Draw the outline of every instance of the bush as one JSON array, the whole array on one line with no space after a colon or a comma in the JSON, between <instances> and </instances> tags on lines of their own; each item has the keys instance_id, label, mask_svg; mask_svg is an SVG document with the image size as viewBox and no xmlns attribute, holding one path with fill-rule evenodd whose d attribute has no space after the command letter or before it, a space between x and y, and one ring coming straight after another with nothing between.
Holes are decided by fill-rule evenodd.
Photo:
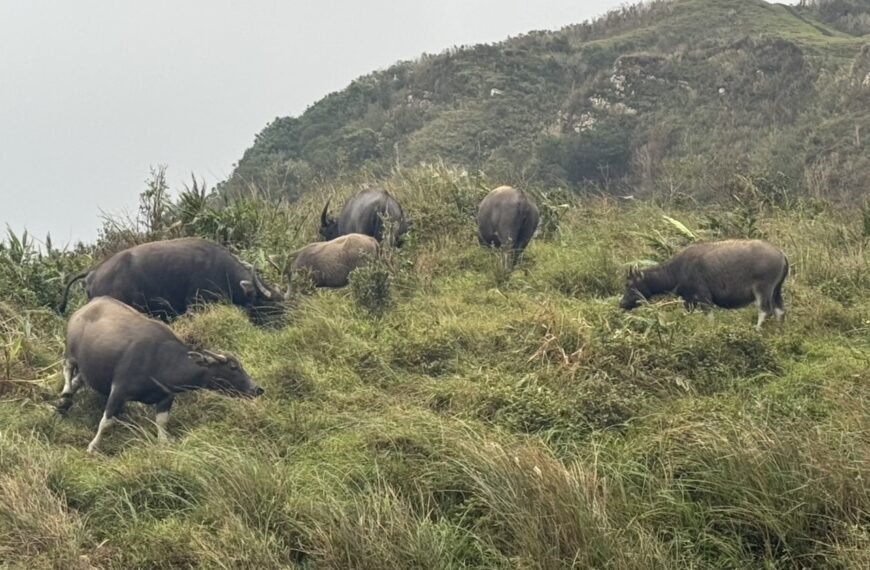
<instances>
[{"instance_id":1,"label":"bush","mask_svg":"<svg viewBox=\"0 0 870 570\"><path fill-rule=\"evenodd\" d=\"M372 315L381 316L391 303L391 274L389 269L382 260L373 260L367 264L352 271L349 280L349 286L353 297L358 305Z\"/></svg>"}]
</instances>

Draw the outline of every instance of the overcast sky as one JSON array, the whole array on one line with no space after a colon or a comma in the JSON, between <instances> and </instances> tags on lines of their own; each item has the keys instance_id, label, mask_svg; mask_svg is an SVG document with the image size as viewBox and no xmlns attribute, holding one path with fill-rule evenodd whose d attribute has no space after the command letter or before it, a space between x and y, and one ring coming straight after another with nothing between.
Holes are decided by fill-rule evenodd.
<instances>
[{"instance_id":1,"label":"overcast sky","mask_svg":"<svg viewBox=\"0 0 870 570\"><path fill-rule=\"evenodd\" d=\"M96 238L101 212L133 212L151 165L168 164L169 181L175 190L194 172L210 185L226 178L257 132L276 116L299 115L310 104L370 71L454 45L496 41L534 29L557 28L593 17L624 3L620 0L433 0L325 0L306 2L294 0L163 0L135 1L98 0L0 0L0 221L19 231L24 226L40 238L50 231L56 243Z\"/></svg>"}]
</instances>

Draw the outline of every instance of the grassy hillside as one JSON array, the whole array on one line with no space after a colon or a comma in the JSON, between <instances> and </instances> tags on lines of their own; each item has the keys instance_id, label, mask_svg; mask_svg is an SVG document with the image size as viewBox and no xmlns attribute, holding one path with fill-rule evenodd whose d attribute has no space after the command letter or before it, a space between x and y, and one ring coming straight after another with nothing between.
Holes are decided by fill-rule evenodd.
<instances>
[{"instance_id":1,"label":"grassy hillside","mask_svg":"<svg viewBox=\"0 0 870 570\"><path fill-rule=\"evenodd\" d=\"M870 210L841 211L821 201L795 201L787 214L757 193L745 193L737 207L688 210L648 202L540 197L543 229L512 276L502 272L492 252L476 247L472 214L492 182L443 168L419 168L398 173L385 182L413 217L409 243L379 266L355 273L349 289L297 295L283 320L270 329L255 329L236 308L206 307L172 325L190 344L236 352L267 394L256 401L238 401L205 392L179 397L170 422L171 442L157 443L150 409L129 405L130 428L117 427L104 441L101 457L84 452L100 418L101 401L86 389L63 420L52 407L62 384L60 369L64 321L50 310L65 275L91 263L90 251L35 253L17 238L0 248L0 344L0 566L12 568L673 568L866 568L870 563L870 417ZM691 240L758 235L784 247L794 269L786 287L787 326L754 332L754 310L718 311L712 321L667 299L626 314L616 307L627 265L661 259ZM98 251L109 251L131 241L195 233L222 240L251 261L286 252L314 237L319 200L307 197L294 206L243 200L214 211L189 192L171 206L144 197L152 218L146 230L107 225ZM336 186L338 196L349 195L353 186Z\"/></svg>"},{"instance_id":2,"label":"grassy hillside","mask_svg":"<svg viewBox=\"0 0 870 570\"><path fill-rule=\"evenodd\" d=\"M330 94L297 117L276 118L259 133L222 189L236 194L254 190L293 199L323 182L356 176L360 169L384 177L394 168L442 161L513 184L537 183L618 194L642 194L705 200L727 198L732 190L724 182L733 172L770 177L779 174L791 195L837 198L863 196L870 170L865 143L870 122L870 53L858 33L863 21L862 1L817 2L799 9L756 0L659 0L617 10L595 21L546 32L534 32L495 44L454 48L410 62L402 62L353 81L345 90Z\"/></svg>"},{"instance_id":3,"label":"grassy hillside","mask_svg":"<svg viewBox=\"0 0 870 570\"><path fill-rule=\"evenodd\" d=\"M866 0L803 0L797 7L798 13L809 13L814 17L831 25L838 30L857 36L865 36L870 33L870 2Z\"/></svg>"}]
</instances>

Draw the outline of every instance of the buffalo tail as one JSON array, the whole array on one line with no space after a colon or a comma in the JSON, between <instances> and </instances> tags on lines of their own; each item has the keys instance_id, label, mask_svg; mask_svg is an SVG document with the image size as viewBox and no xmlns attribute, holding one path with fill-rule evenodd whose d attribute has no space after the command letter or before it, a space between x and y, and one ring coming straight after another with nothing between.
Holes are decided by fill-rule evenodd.
<instances>
[{"instance_id":1,"label":"buffalo tail","mask_svg":"<svg viewBox=\"0 0 870 570\"><path fill-rule=\"evenodd\" d=\"M69 293L71 287L74 283L83 279L87 277L91 270L89 269L73 276L65 285L61 302L58 308L59 313L62 314L65 312L67 306Z\"/></svg>"}]
</instances>

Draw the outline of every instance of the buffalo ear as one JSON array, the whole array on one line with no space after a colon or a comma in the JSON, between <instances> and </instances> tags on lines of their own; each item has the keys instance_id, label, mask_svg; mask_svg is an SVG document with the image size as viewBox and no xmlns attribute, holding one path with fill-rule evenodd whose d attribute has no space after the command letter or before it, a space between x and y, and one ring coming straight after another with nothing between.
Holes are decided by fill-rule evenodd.
<instances>
[{"instance_id":1,"label":"buffalo ear","mask_svg":"<svg viewBox=\"0 0 870 570\"><path fill-rule=\"evenodd\" d=\"M195 364L202 366L208 367L217 364L217 360L207 354L195 351L189 351L188 355Z\"/></svg>"}]
</instances>

